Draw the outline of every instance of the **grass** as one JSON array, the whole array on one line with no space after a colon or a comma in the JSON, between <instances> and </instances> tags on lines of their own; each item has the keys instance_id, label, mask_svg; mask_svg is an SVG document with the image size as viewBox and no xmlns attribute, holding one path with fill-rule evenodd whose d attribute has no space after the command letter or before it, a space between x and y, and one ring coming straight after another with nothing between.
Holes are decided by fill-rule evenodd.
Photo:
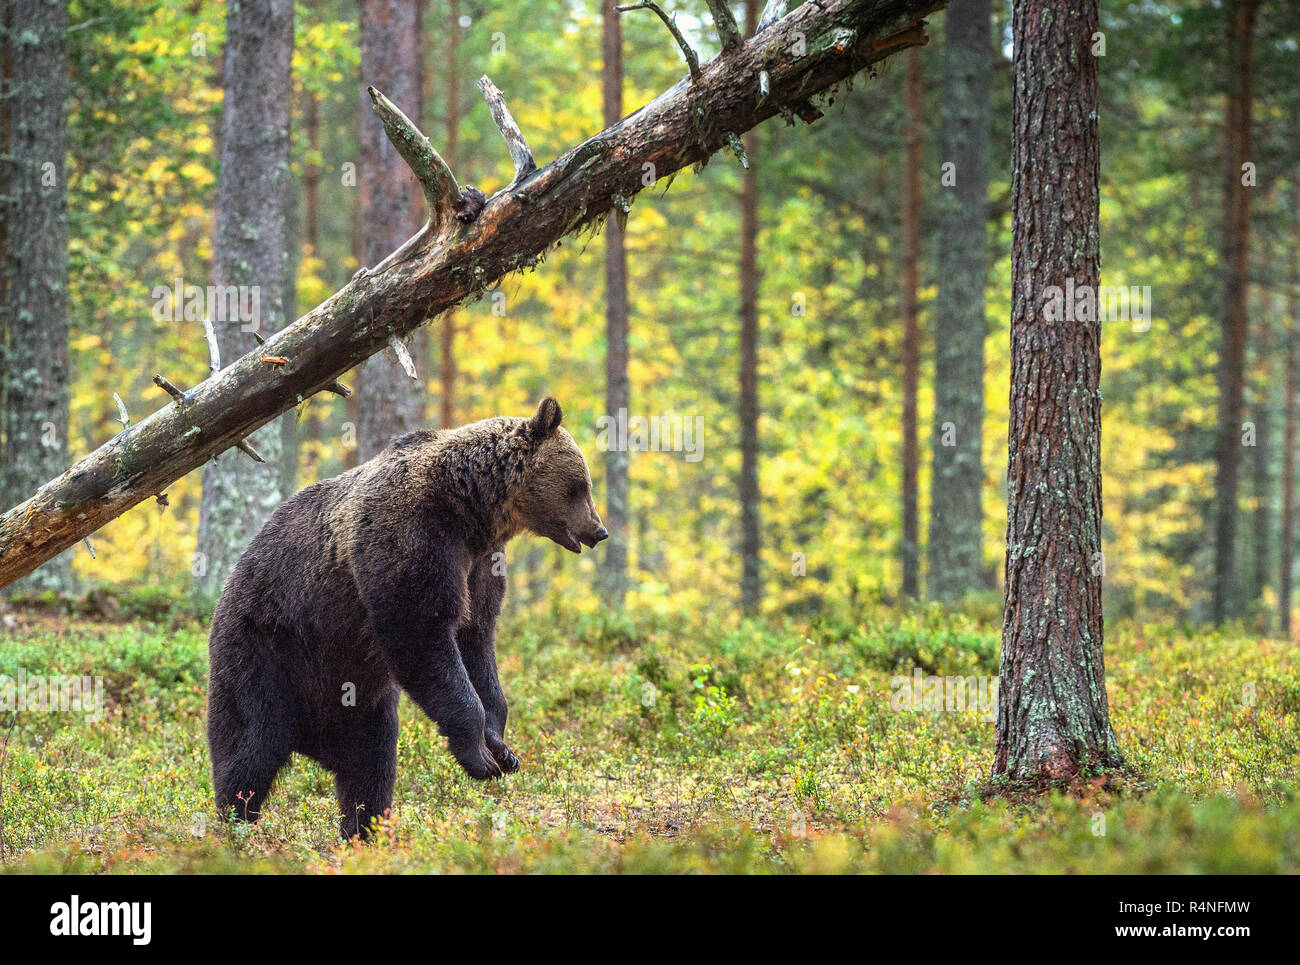
<instances>
[{"instance_id":1,"label":"grass","mask_svg":"<svg viewBox=\"0 0 1300 965\"><path fill-rule=\"evenodd\" d=\"M221 872L1300 872L1300 668L1293 645L1241 635L1126 626L1108 632L1107 655L1112 717L1130 769L1043 794L989 793L993 725L980 711L910 712L892 709L891 677L924 674L978 676L996 674L998 633L991 616L922 608L796 625L724 624L689 618L673 623L584 616L559 625L532 617L504 623L499 644L501 674L512 706L507 738L523 760L523 770L501 782L478 784L461 774L429 721L404 697L394 817L373 846L338 842L331 776L307 759L285 770L260 825L227 827L214 820L203 726L206 634L192 623L104 622L79 616L30 615L0 648L0 674L101 675L108 709L101 721L76 712L0 714L10 742L0 781L4 870L28 872L134 873Z\"/></svg>"}]
</instances>

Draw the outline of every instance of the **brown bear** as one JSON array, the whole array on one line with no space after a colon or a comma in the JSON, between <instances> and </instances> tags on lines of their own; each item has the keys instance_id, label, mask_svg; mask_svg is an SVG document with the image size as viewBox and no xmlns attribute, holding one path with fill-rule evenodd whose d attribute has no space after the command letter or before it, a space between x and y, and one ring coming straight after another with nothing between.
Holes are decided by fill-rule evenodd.
<instances>
[{"instance_id":1,"label":"brown bear","mask_svg":"<svg viewBox=\"0 0 1300 965\"><path fill-rule=\"evenodd\" d=\"M367 463L298 492L278 509L245 551L224 587L211 625L208 733L217 806L224 817L256 821L277 774L294 751L313 758L335 774L343 837L368 836L372 819L390 808L396 769L399 691L403 689L438 726L461 767L478 780L517 770L519 761L503 740L508 708L498 680L494 647L495 625L505 591L504 546L522 530L552 539L576 554L609 536L592 501L589 467L572 436L561 427L562 411L553 398L545 398L530 418L492 418L452 430L416 431L400 437Z\"/></svg>"}]
</instances>

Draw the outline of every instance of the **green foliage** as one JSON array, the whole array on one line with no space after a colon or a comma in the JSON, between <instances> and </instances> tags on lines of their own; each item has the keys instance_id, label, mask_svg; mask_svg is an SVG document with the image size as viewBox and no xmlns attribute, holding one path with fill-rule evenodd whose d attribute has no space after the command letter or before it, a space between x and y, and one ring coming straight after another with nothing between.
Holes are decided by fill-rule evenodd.
<instances>
[{"instance_id":1,"label":"green foliage","mask_svg":"<svg viewBox=\"0 0 1300 965\"><path fill-rule=\"evenodd\" d=\"M947 675L996 674L1000 649L1000 633L959 615L946 613L941 606L933 605L900 612L881 611L879 615L853 624L832 619L813 620L809 633L818 639L846 647L856 662L876 670L908 675L916 667L928 674Z\"/></svg>"},{"instance_id":2,"label":"green foliage","mask_svg":"<svg viewBox=\"0 0 1300 965\"><path fill-rule=\"evenodd\" d=\"M336 843L332 779L312 762L298 758L283 775L260 826L226 826L213 815L203 720L206 643L201 627L102 623L35 613L0 651L0 674L91 674L105 678L106 713L100 721L74 713L21 714L0 783L7 870L92 873L287 872L926 872L1215 873L1300 871L1300 727L1300 667L1294 649L1240 633L1192 634L1134 624L1112 629L1107 659L1112 716L1132 774L1040 795L988 793L992 724L977 712L899 712L891 709L891 677L919 666L941 674L987 673L997 628L968 614L927 607L901 612L869 608L856 620L722 624L710 617L612 619L578 614L545 622L524 613L503 626L498 651L512 707L508 738L524 760L523 770L501 782L480 785L462 775L430 721L403 700L395 815L372 847Z\"/></svg>"}]
</instances>

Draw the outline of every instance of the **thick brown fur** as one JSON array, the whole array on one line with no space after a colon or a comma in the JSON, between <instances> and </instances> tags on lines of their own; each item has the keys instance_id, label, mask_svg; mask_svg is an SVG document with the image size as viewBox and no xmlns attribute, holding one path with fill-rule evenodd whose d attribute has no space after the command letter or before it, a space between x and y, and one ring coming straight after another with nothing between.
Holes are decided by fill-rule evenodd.
<instances>
[{"instance_id":1,"label":"thick brown fur","mask_svg":"<svg viewBox=\"0 0 1300 965\"><path fill-rule=\"evenodd\" d=\"M335 774L344 837L368 834L372 819L390 808L396 765L398 695L402 689L436 722L461 766L474 778L489 779L518 768L519 760L503 741L508 708L496 673L495 626L505 589L504 546L522 530L552 539L576 553L608 536L592 501L589 470L580 449L561 424L560 406L548 397L530 418L493 418L456 429L418 431L398 438L370 462L302 490L279 508L245 552L227 582L213 618L209 645L211 664L208 729L217 804L223 816L256 821L277 774L295 751L313 758Z\"/></svg>"}]
</instances>

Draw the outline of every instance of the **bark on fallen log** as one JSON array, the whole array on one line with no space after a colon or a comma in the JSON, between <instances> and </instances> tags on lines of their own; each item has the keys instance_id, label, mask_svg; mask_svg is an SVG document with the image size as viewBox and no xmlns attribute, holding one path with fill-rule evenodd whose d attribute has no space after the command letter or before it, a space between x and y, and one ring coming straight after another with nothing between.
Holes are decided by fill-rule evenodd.
<instances>
[{"instance_id":1,"label":"bark on fallen log","mask_svg":"<svg viewBox=\"0 0 1300 965\"><path fill-rule=\"evenodd\" d=\"M228 448L281 413L321 390L339 391L337 379L355 365L513 271L532 266L561 238L628 204L644 187L647 170L656 181L707 158L774 114L809 116L809 99L867 67L926 39L916 22L944 5L944 0L825 0L801 5L737 46L724 23L724 52L634 114L579 145L545 167L524 173L526 145L513 121L502 129L521 176L479 208L482 193L461 187L429 142L376 92L371 95L392 139L424 184L431 221L402 248L255 349L140 422L131 425L0 518L0 586L7 585ZM484 89L497 120L510 115L489 83ZM288 361L271 366L261 360L267 353Z\"/></svg>"}]
</instances>

